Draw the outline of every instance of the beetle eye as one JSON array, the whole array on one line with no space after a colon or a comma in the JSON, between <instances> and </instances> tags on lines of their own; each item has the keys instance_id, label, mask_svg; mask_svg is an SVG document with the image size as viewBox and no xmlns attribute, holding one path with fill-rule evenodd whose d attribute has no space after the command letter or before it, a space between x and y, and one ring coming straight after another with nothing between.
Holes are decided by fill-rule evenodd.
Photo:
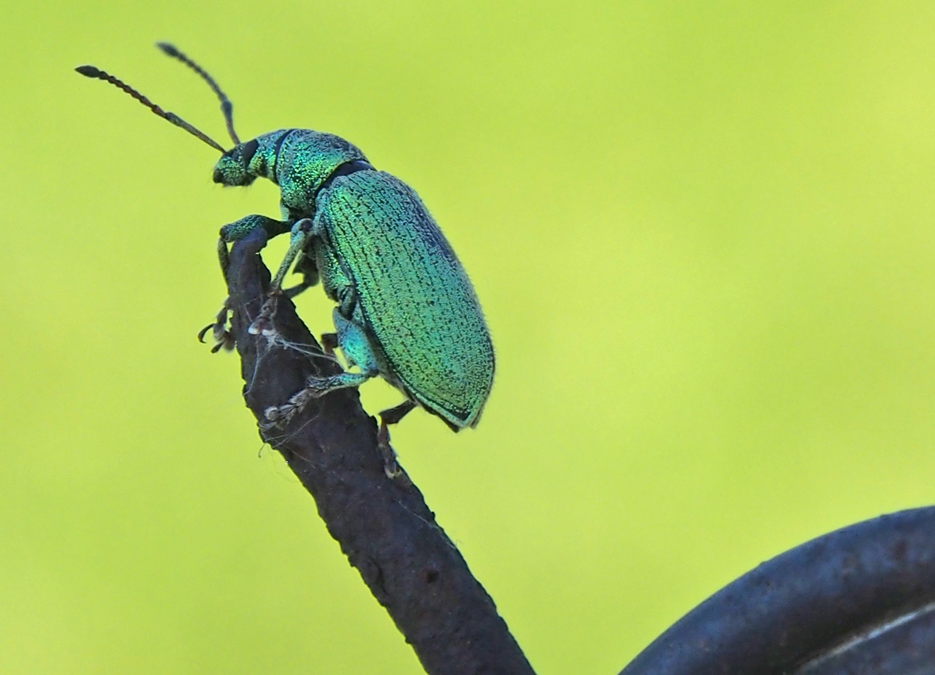
<instances>
[{"instance_id":1,"label":"beetle eye","mask_svg":"<svg viewBox=\"0 0 935 675\"><path fill-rule=\"evenodd\" d=\"M245 165L248 165L252 159L258 148L258 141L255 139L241 145L241 156Z\"/></svg>"}]
</instances>

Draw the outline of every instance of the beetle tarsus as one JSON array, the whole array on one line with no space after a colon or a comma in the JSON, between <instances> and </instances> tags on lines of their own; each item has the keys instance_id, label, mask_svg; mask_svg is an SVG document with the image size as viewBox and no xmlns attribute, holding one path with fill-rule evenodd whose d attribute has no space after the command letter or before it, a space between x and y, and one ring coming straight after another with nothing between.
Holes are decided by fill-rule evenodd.
<instances>
[{"instance_id":1,"label":"beetle tarsus","mask_svg":"<svg viewBox=\"0 0 935 675\"><path fill-rule=\"evenodd\" d=\"M392 408L380 412L380 427L377 438L379 448L384 458L384 470L388 478L395 479L404 473L398 464L396 454L390 442L389 425L398 423L403 417L416 407L416 403L412 399L407 399L402 403Z\"/></svg>"},{"instance_id":2,"label":"beetle tarsus","mask_svg":"<svg viewBox=\"0 0 935 675\"><path fill-rule=\"evenodd\" d=\"M291 397L288 402L280 406L271 406L265 409L264 415L267 420L275 425L280 425L288 423L292 418L296 414L302 410L308 402L309 399L314 397L310 390L306 388L298 392Z\"/></svg>"},{"instance_id":3,"label":"beetle tarsus","mask_svg":"<svg viewBox=\"0 0 935 675\"><path fill-rule=\"evenodd\" d=\"M381 418L381 422L380 429L378 433L378 446L383 457L384 469L385 474L388 478L395 479L404 474L397 461L397 455L390 442L390 435L386 420Z\"/></svg>"},{"instance_id":4,"label":"beetle tarsus","mask_svg":"<svg viewBox=\"0 0 935 675\"><path fill-rule=\"evenodd\" d=\"M354 373L344 372L336 375L322 377L316 376L311 376L307 379L305 387L291 397L288 402L282 405L268 407L264 412L266 419L277 424L286 423L307 404L310 399L319 398L333 391L341 389L357 387L373 375L363 373Z\"/></svg>"},{"instance_id":5,"label":"beetle tarsus","mask_svg":"<svg viewBox=\"0 0 935 675\"><path fill-rule=\"evenodd\" d=\"M228 320L230 311L228 298L224 303L217 315L214 322L203 328L198 334L198 338L200 342L204 343L206 334L211 331L215 343L212 349L212 353L216 353L222 349L229 351L233 350L235 346L235 341L233 335L228 329Z\"/></svg>"},{"instance_id":6,"label":"beetle tarsus","mask_svg":"<svg viewBox=\"0 0 935 675\"><path fill-rule=\"evenodd\" d=\"M278 406L269 406L264 412L266 419L277 424L288 423L296 413L300 412L311 399L320 397L334 389L330 384L330 378L309 377L304 388L289 398L288 403Z\"/></svg>"},{"instance_id":7,"label":"beetle tarsus","mask_svg":"<svg viewBox=\"0 0 935 675\"><path fill-rule=\"evenodd\" d=\"M277 300L272 294L265 301L257 318L251 324L248 329L248 332L253 335L262 335L268 337L275 333L275 329L273 323L273 318L276 312Z\"/></svg>"}]
</instances>

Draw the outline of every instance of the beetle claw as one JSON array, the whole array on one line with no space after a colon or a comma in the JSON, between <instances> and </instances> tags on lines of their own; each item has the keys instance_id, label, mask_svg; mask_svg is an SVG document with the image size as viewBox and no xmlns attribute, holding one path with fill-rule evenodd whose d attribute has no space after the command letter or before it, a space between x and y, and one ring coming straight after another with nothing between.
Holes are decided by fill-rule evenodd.
<instances>
[{"instance_id":1,"label":"beetle claw","mask_svg":"<svg viewBox=\"0 0 935 675\"><path fill-rule=\"evenodd\" d=\"M198 333L197 337L199 341L203 344L205 343L205 336L209 330L213 329L215 324L211 323L206 326Z\"/></svg>"},{"instance_id":2,"label":"beetle claw","mask_svg":"<svg viewBox=\"0 0 935 675\"><path fill-rule=\"evenodd\" d=\"M228 305L229 299L227 299L216 317L214 322L206 326L199 332L197 337L200 342L205 343L205 337L210 330L215 341L215 343L212 349L212 353L216 353L222 349L229 351L233 350L235 346L235 341L233 335L227 328L230 309Z\"/></svg>"},{"instance_id":3,"label":"beetle claw","mask_svg":"<svg viewBox=\"0 0 935 675\"><path fill-rule=\"evenodd\" d=\"M386 422L381 419L381 423L377 438L378 440L378 447L383 457L385 475L391 479L396 479L404 473L398 463L396 453L390 443L390 433Z\"/></svg>"}]
</instances>

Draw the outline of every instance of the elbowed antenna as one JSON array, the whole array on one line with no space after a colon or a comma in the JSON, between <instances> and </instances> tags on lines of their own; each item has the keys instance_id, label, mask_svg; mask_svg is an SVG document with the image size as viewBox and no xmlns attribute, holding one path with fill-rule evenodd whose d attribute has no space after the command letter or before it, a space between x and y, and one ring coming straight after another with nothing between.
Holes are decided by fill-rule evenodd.
<instances>
[{"instance_id":1,"label":"elbowed antenna","mask_svg":"<svg viewBox=\"0 0 935 675\"><path fill-rule=\"evenodd\" d=\"M169 56L177 59L186 65L199 75L211 88L218 97L221 103L221 107L227 127L228 132L235 145L240 145L240 141L234 129L232 114L233 105L227 96L220 88L216 81L202 68L196 63L170 43L162 42L158 42L156 46Z\"/></svg>"},{"instance_id":2,"label":"elbowed antenna","mask_svg":"<svg viewBox=\"0 0 935 675\"><path fill-rule=\"evenodd\" d=\"M196 128L173 113L165 111L136 90L117 78L91 65L84 65L74 69L79 73L90 78L103 80L112 84L131 96L148 108L156 115L187 131L223 154L227 151L218 143Z\"/></svg>"}]
</instances>

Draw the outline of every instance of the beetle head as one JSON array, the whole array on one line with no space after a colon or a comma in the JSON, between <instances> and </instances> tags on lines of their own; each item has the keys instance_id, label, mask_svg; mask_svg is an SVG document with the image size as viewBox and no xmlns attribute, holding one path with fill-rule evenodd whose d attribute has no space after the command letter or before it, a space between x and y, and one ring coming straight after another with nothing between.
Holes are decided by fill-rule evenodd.
<instances>
[{"instance_id":1,"label":"beetle head","mask_svg":"<svg viewBox=\"0 0 935 675\"><path fill-rule=\"evenodd\" d=\"M215 168L213 178L214 182L228 186L248 186L257 178L256 174L250 171L250 163L254 156L258 147L258 140L252 140L245 143L239 144L224 153Z\"/></svg>"}]
</instances>

